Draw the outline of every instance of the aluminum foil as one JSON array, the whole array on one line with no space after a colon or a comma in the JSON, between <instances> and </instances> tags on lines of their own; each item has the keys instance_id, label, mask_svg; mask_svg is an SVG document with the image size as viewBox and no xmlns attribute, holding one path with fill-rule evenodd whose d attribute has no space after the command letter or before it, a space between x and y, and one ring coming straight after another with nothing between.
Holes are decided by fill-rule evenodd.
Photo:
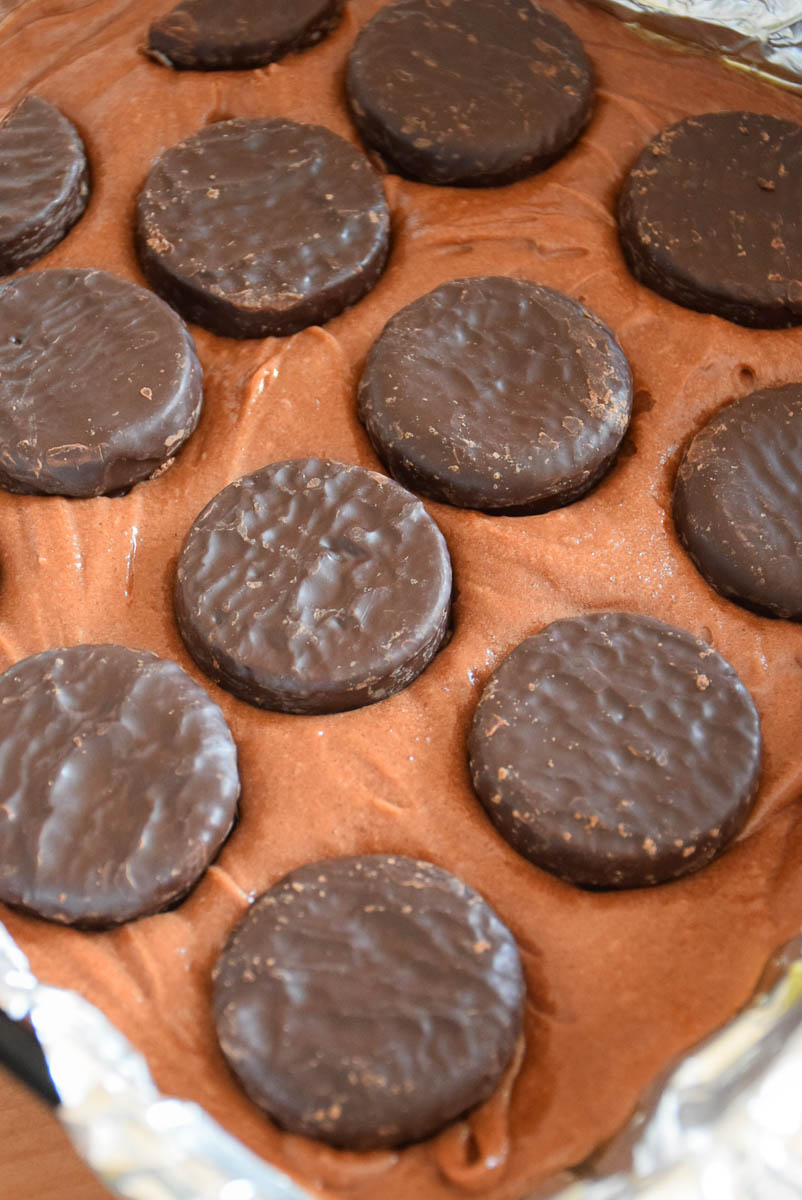
<instances>
[{"instance_id":1,"label":"aluminum foil","mask_svg":"<svg viewBox=\"0 0 802 1200\"><path fill-rule=\"evenodd\" d=\"M713 51L734 65L754 72L772 81L802 91L802 4L793 0L591 0L597 5L642 30Z\"/></svg>"},{"instance_id":2,"label":"aluminum foil","mask_svg":"<svg viewBox=\"0 0 802 1200\"><path fill-rule=\"evenodd\" d=\"M538 1190L538 1197L550 1195L556 1200L797 1200L802 1194L802 942L798 938L776 957L749 1007L683 1061L612 1146L576 1172L576 1181L567 1188ZM42 985L34 976L23 953L0 923L0 1007L14 1020L28 1019L36 1032L61 1102L58 1115L80 1153L113 1192L133 1200L311 1200L306 1191L228 1134L198 1105L161 1095L153 1082L144 1059L95 1007L73 992ZM593 1179L615 1157L624 1161L626 1167Z\"/></svg>"}]
</instances>

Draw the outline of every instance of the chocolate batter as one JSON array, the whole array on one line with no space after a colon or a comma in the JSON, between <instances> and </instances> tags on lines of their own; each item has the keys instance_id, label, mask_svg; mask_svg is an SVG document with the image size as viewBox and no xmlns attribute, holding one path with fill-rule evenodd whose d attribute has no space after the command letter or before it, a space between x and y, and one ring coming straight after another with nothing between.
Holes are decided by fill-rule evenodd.
<instances>
[{"instance_id":1,"label":"chocolate batter","mask_svg":"<svg viewBox=\"0 0 802 1200\"><path fill-rule=\"evenodd\" d=\"M4 912L40 977L87 993L144 1051L161 1088L196 1100L259 1152L330 1196L390 1200L519 1200L538 1179L579 1160L627 1119L643 1086L667 1063L746 1001L770 951L802 925L801 633L798 624L759 617L712 593L677 540L669 510L681 448L727 399L800 378L802 329L760 332L668 304L630 278L618 244L613 208L628 168L656 131L693 111L761 110L802 121L802 100L696 54L684 54L639 38L612 17L569 0L549 0L549 7L581 35L598 77L597 113L572 153L542 174L502 190L451 190L386 179L395 243L387 271L364 302L329 323L288 340L236 342L193 329L206 375L201 424L171 470L120 498L77 500L0 496L0 644L4 663L67 642L112 640L174 657L215 693L238 743L243 790L241 820L218 860L180 908L109 933L86 935ZM584 302L613 329L634 370L634 418L617 463L595 491L569 508L513 520L431 504L451 550L457 589L454 638L410 688L370 708L321 718L265 713L212 688L184 651L169 607L176 557L195 515L224 485L273 461L313 454L378 467L355 413L356 381L370 346L394 312L449 279L506 273L557 288ZM320 858L378 851L425 858L451 870L482 894L517 937L528 985L523 1063L481 1110L430 1142L402 1150L348 1155L278 1131L242 1093L216 1049L208 980L221 947L249 900L292 869ZM494 832L473 795L465 759L469 724L483 685L506 652L556 618L609 609L640 611L709 638L751 691L762 721L766 765L754 810L738 841L720 860L684 880L646 891L602 895L583 892L533 868ZM29 89L58 104L84 133L95 174L95 194L86 215L45 264L102 267L142 283L132 248L133 202L153 159L211 119L276 116L325 124L357 144L340 89L346 58L359 28L380 6L379 0L350 0L339 29L305 54L253 73L202 74L167 71L138 53L144 27L165 9L164 0L89 0L68 12L59 0L26 0L0 27L3 102L9 107Z\"/></svg>"}]
</instances>

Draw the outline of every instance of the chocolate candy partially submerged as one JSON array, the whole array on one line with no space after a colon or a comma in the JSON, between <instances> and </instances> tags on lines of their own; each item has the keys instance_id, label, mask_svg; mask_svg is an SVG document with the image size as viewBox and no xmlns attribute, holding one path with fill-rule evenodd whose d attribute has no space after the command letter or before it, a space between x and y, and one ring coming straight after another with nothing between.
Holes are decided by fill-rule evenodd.
<instances>
[{"instance_id":1,"label":"chocolate candy partially submerged","mask_svg":"<svg viewBox=\"0 0 802 1200\"><path fill-rule=\"evenodd\" d=\"M784 387L755 392L728 405L716 413L689 444L679 469L674 492L674 516L679 534L694 563L712 586L729 598L766 615L802 620L802 384L791 384Z\"/></svg>"},{"instance_id":2,"label":"chocolate candy partially submerged","mask_svg":"<svg viewBox=\"0 0 802 1200\"><path fill-rule=\"evenodd\" d=\"M357 1151L424 1139L489 1096L499 1082L521 1032L523 979L513 936L478 894L453 876L431 864L400 857L377 855L324 861L295 870L256 901L232 935L215 969L215 1012L220 1043L230 1065L250 1095L286 1129Z\"/></svg>"},{"instance_id":3,"label":"chocolate candy partially submerged","mask_svg":"<svg viewBox=\"0 0 802 1200\"><path fill-rule=\"evenodd\" d=\"M610 330L586 308L558 292L521 280L503 277L484 277L448 282L406 307L389 320L369 356L359 389L359 414L376 450L395 478L422 494L447 503L509 514L540 512L572 502L588 490L610 466L629 423L631 411L631 378L627 361Z\"/></svg>"},{"instance_id":4,"label":"chocolate candy partially submerged","mask_svg":"<svg viewBox=\"0 0 802 1200\"><path fill-rule=\"evenodd\" d=\"M730 665L708 644L686 632L645 617L619 612L557 621L519 645L500 665L483 692L472 726L469 749L474 786L492 821L506 840L533 863L573 883L597 888L626 888L667 882L705 865L726 847L743 825L758 784L761 746L759 718L749 694Z\"/></svg>"},{"instance_id":5,"label":"chocolate candy partially submerged","mask_svg":"<svg viewBox=\"0 0 802 1200\"><path fill-rule=\"evenodd\" d=\"M389 215L380 179L362 154L327 128L284 120L236 120L209 125L164 153L151 170L137 204L136 244L142 267L152 286L189 320L230 337L285 336L313 323L324 322L364 296L383 270L389 246Z\"/></svg>"},{"instance_id":6,"label":"chocolate candy partially submerged","mask_svg":"<svg viewBox=\"0 0 802 1200\"><path fill-rule=\"evenodd\" d=\"M5 119L0 127L0 274L8 274L35 261L55 247L84 213L89 197L89 171L82 139L73 125L57 108L39 97L29 95Z\"/></svg>"},{"instance_id":7,"label":"chocolate candy partially submerged","mask_svg":"<svg viewBox=\"0 0 802 1200\"><path fill-rule=\"evenodd\" d=\"M220 709L180 667L151 653L111 645L78 645L25 658L0 677L0 900L48 919L87 928L102 928L164 909L188 892L216 854L234 822L239 787L235 746Z\"/></svg>"},{"instance_id":8,"label":"chocolate candy partially submerged","mask_svg":"<svg viewBox=\"0 0 802 1200\"><path fill-rule=\"evenodd\" d=\"M749 326L774 328L802 323L802 226L798 220L802 202L802 125L767 115L747 112L721 112L686 118L659 133L639 156L624 186L619 205L620 238L627 262L636 279L678 304Z\"/></svg>"},{"instance_id":9,"label":"chocolate candy partially submerged","mask_svg":"<svg viewBox=\"0 0 802 1200\"><path fill-rule=\"evenodd\" d=\"M292 51L300 50L317 42L334 28L342 15L344 0L228 0L183 0L177 6L153 23L149 28L147 51L153 58L178 68L199 70L244 69L255 68L269 63Z\"/></svg>"},{"instance_id":10,"label":"chocolate candy partially submerged","mask_svg":"<svg viewBox=\"0 0 802 1200\"><path fill-rule=\"evenodd\" d=\"M0 291L0 485L12 491L83 497L119 492L152 475L170 461L196 427L202 403L202 374L191 337L180 318L150 291L97 270L41 270L6 284Z\"/></svg>"},{"instance_id":11,"label":"chocolate candy partially submerged","mask_svg":"<svg viewBox=\"0 0 802 1200\"><path fill-rule=\"evenodd\" d=\"M262 707L297 713L326 713L355 708L384 698L408 685L425 667L443 643L448 628L451 593L451 564L442 534L417 499L387 478L357 466L310 459L273 464L228 486L198 515L179 558L175 597L178 626L188 649L206 674L241 698Z\"/></svg>"},{"instance_id":12,"label":"chocolate candy partially submerged","mask_svg":"<svg viewBox=\"0 0 802 1200\"><path fill-rule=\"evenodd\" d=\"M380 11L360 33L348 60L347 95L355 122L365 141L380 152L392 169L428 183L485 186L508 183L545 168L568 149L588 122L594 98L591 70L581 42L566 24L526 0L403 0Z\"/></svg>"}]
</instances>

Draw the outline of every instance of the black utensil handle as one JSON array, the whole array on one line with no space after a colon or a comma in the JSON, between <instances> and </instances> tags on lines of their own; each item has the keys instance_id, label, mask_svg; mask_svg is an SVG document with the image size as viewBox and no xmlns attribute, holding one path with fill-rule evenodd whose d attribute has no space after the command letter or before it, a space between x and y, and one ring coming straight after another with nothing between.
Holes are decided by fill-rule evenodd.
<instances>
[{"instance_id":1,"label":"black utensil handle","mask_svg":"<svg viewBox=\"0 0 802 1200\"><path fill-rule=\"evenodd\" d=\"M0 1010L0 1065L4 1066L38 1095L50 1106L55 1107L59 1105L60 1099L49 1072L44 1055L34 1033L26 1023L14 1021Z\"/></svg>"}]
</instances>

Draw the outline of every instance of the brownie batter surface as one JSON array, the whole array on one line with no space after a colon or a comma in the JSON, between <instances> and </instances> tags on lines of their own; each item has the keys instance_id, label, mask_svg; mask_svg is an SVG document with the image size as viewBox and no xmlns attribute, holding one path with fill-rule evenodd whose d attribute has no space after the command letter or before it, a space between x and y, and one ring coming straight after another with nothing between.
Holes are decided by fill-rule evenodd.
<instances>
[{"instance_id":1,"label":"brownie batter surface","mask_svg":"<svg viewBox=\"0 0 802 1200\"><path fill-rule=\"evenodd\" d=\"M579 1160L627 1119L643 1086L676 1055L727 1018L748 997L769 952L802 924L801 626L759 617L713 594L677 541L670 515L671 490L683 446L726 400L798 379L802 330L756 331L680 308L636 283L624 267L614 219L615 199L631 164L658 129L693 112L752 109L801 120L802 101L715 63L644 42L611 17L567 0L550 0L549 7L581 35L599 85L595 116L574 149L545 173L503 189L453 191L386 178L395 241L386 272L366 299L328 324L283 340L232 341L192 328L205 374L205 404L199 427L170 471L120 497L80 501L0 495L0 666L56 645L110 641L149 649L180 662L218 700L237 740L242 783L241 820L216 863L181 908L105 933L86 935L4 911L2 916L44 980L82 990L145 1052L160 1088L196 1101L261 1154L320 1192L349 1199L518 1200L538 1179ZM596 312L613 330L634 369L634 421L613 470L586 499L546 515L512 519L428 505L449 543L457 589L453 639L409 689L371 708L322 718L256 711L206 682L182 647L170 606L177 554L196 513L227 483L270 462L313 455L379 468L355 414L357 379L371 344L393 313L446 280L484 274L511 274L564 291ZM316 858L390 852L427 859L454 872L486 898L517 938L528 985L524 1057L490 1102L430 1142L399 1151L345 1154L278 1131L244 1096L215 1045L209 976L224 941L250 901L289 871ZM749 687L763 722L764 770L754 810L735 846L705 870L676 884L617 895L584 893L533 868L502 841L472 794L466 760L467 735L478 697L495 664L519 642L555 619L609 609L642 612L708 638ZM90 0L69 10L60 0L28 0L0 23L5 109L31 89L61 108L85 138L95 183L87 214L42 266L100 267L142 284L133 249L134 201L155 157L211 120L278 116L325 125L357 145L341 91L345 60L359 28L381 7L377 0L350 0L340 27L320 45L263 71L201 74L167 71L137 52L165 0Z\"/></svg>"}]
</instances>

